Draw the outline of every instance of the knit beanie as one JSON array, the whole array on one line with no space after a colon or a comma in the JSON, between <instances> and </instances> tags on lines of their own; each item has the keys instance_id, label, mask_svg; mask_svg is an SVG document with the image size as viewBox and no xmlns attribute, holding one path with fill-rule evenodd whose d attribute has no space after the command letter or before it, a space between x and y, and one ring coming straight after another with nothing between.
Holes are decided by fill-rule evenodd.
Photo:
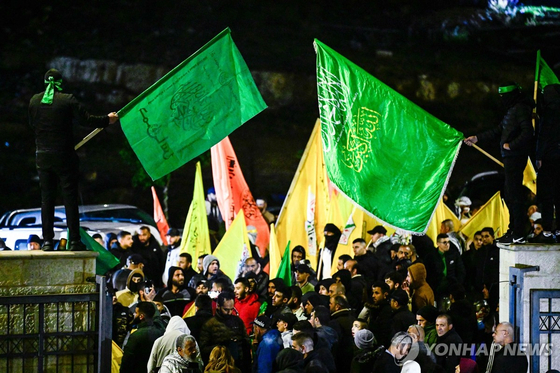
<instances>
[{"instance_id":1,"label":"knit beanie","mask_svg":"<svg viewBox=\"0 0 560 373\"><path fill-rule=\"evenodd\" d=\"M207 255L203 260L203 275L207 273L209 265L214 261L218 261L218 265L219 263L219 262L218 258L212 255Z\"/></svg>"},{"instance_id":2,"label":"knit beanie","mask_svg":"<svg viewBox=\"0 0 560 373\"><path fill-rule=\"evenodd\" d=\"M360 349L364 349L373 347L375 343L375 339L373 334L370 330L366 329L361 329L356 332L354 336L354 341L356 346Z\"/></svg>"}]
</instances>

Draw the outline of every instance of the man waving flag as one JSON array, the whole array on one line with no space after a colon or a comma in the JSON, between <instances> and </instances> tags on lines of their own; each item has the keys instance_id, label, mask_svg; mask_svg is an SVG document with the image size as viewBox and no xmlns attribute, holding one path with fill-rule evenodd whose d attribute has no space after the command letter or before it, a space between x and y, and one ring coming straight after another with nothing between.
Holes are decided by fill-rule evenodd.
<instances>
[{"instance_id":1,"label":"man waving flag","mask_svg":"<svg viewBox=\"0 0 560 373\"><path fill-rule=\"evenodd\" d=\"M426 112L321 42L315 39L317 58L317 86L324 156L329 178L340 191L379 220L405 231L421 233L425 232L450 175L463 138L462 134Z\"/></svg>"}]
</instances>

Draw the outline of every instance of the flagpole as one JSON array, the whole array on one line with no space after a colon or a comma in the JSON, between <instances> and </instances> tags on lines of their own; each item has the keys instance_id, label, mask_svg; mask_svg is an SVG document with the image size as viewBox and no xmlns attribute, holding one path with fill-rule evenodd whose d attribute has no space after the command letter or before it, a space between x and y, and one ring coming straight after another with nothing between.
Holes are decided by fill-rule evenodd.
<instances>
[{"instance_id":1,"label":"flagpole","mask_svg":"<svg viewBox=\"0 0 560 373\"><path fill-rule=\"evenodd\" d=\"M537 57L535 73L534 92L534 100L535 106L533 109L533 114L532 121L533 129L537 128L536 127L536 120L537 106L536 108L537 100L537 96L539 80L540 68L540 50L538 50L537 53Z\"/></svg>"},{"instance_id":2,"label":"flagpole","mask_svg":"<svg viewBox=\"0 0 560 373\"><path fill-rule=\"evenodd\" d=\"M97 128L94 130L83 139L75 146L75 150L79 149L79 148L90 140L100 132L104 129L102 128Z\"/></svg>"},{"instance_id":3,"label":"flagpole","mask_svg":"<svg viewBox=\"0 0 560 373\"><path fill-rule=\"evenodd\" d=\"M501 166L504 167L504 164L487 152L475 144L473 142L472 146L479 151Z\"/></svg>"}]
</instances>

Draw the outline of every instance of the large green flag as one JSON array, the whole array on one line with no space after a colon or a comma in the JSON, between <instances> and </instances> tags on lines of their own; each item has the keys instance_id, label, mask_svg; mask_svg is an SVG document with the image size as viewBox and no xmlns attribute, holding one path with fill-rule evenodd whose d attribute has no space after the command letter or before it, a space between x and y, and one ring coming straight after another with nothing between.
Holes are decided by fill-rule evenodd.
<instances>
[{"instance_id":1,"label":"large green flag","mask_svg":"<svg viewBox=\"0 0 560 373\"><path fill-rule=\"evenodd\" d=\"M324 156L329 178L339 189L358 205L377 219L394 227L411 232L425 232L439 200L442 196L463 139L463 134L426 112L321 42L315 39L317 58L317 76L318 96Z\"/></svg>"},{"instance_id":2,"label":"large green flag","mask_svg":"<svg viewBox=\"0 0 560 373\"><path fill-rule=\"evenodd\" d=\"M537 61L536 66L535 81L538 82L539 86L541 90L547 85L552 84L556 84L560 83L560 82L552 70L544 60L541 56L540 49L537 52Z\"/></svg>"},{"instance_id":3,"label":"large green flag","mask_svg":"<svg viewBox=\"0 0 560 373\"><path fill-rule=\"evenodd\" d=\"M248 68L231 37L230 30L226 29L195 53L176 67L119 111L121 126L131 146L148 174L155 180L164 176L209 149L266 107Z\"/></svg>"},{"instance_id":4,"label":"large green flag","mask_svg":"<svg viewBox=\"0 0 560 373\"><path fill-rule=\"evenodd\" d=\"M181 253L189 253L193 258L197 258L203 254L211 254L211 249L207 217L205 199L200 162L197 162L193 196L191 204L189 208L184 227L180 249Z\"/></svg>"}]
</instances>

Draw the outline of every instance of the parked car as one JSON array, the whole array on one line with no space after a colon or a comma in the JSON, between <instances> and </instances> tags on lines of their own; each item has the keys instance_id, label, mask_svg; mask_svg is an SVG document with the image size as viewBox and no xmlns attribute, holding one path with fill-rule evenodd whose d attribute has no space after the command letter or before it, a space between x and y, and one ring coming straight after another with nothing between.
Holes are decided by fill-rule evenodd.
<instances>
[{"instance_id":1,"label":"parked car","mask_svg":"<svg viewBox=\"0 0 560 373\"><path fill-rule=\"evenodd\" d=\"M161 245L162 241L157 226L151 215L134 206L121 204L104 204L102 205L85 205L79 207L80 217L80 225L91 235L98 233L105 239L106 235L111 232L116 234L122 230L128 231L133 234L142 226L148 226L152 234ZM8 211L0 219L0 236L5 242L7 246L15 250L23 249L30 234L37 234L40 238L42 234L41 227L41 208ZM63 206L55 206L55 241L66 238L66 214Z\"/></svg>"}]
</instances>

